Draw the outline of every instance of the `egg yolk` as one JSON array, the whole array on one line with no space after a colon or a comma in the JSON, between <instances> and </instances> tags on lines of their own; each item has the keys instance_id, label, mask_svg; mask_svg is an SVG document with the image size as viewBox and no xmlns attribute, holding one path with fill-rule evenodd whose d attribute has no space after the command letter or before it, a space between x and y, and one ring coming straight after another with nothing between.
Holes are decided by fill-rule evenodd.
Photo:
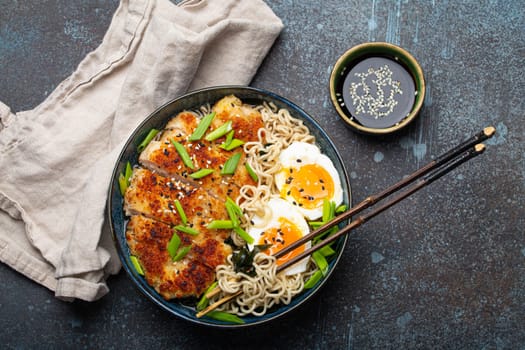
<instances>
[{"instance_id":1,"label":"egg yolk","mask_svg":"<svg viewBox=\"0 0 525 350\"><path fill-rule=\"evenodd\" d=\"M308 209L316 208L321 206L324 199L329 199L333 197L334 193L334 184L331 176L324 168L316 164L309 164L296 168L288 168L283 170L286 176L285 184L281 190L281 197L286 198L293 197L293 204Z\"/></svg>"},{"instance_id":2,"label":"egg yolk","mask_svg":"<svg viewBox=\"0 0 525 350\"><path fill-rule=\"evenodd\" d=\"M294 223L283 217L279 217L279 223L280 227L276 227L270 228L261 234L258 244L268 244L272 245L264 252L270 256L276 253L293 242L301 238L303 234ZM304 251L304 245L297 248L276 260L278 265L282 264Z\"/></svg>"}]
</instances>

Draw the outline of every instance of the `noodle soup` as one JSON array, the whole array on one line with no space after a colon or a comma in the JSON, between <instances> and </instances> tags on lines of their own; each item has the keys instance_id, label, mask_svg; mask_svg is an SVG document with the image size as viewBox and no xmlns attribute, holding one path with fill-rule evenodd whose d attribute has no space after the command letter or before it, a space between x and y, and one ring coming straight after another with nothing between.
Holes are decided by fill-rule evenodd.
<instances>
[{"instance_id":1,"label":"noodle soup","mask_svg":"<svg viewBox=\"0 0 525 350\"><path fill-rule=\"evenodd\" d=\"M133 169L121 208L133 225L112 226L115 231L127 232L117 238L125 267L145 293L166 309L194 322L226 326L239 321L248 325L263 322L297 306L322 285L340 256L345 240L341 239L319 259L324 260L320 269L318 260L308 258L276 275L275 270L279 263L272 256L271 246L283 247L307 232L324 218L307 216L300 209L331 204L332 211L341 210L349 203L349 191L346 174L334 147L313 120L292 116L291 112L297 113L293 104L285 105L273 96L261 99L261 91L245 88L232 88L221 93L221 98L210 98L202 103L178 109L176 113L163 116L156 126L159 131L143 150L128 158ZM153 194L150 187L140 187L139 170L152 172L146 178L154 177L155 186L164 186L156 192L162 200L151 199L155 206L135 200L143 197L141 189ZM310 147L318 149L318 153L330 161L324 177L313 181L301 177L319 173L317 157L309 160ZM195 317L196 309L240 291L240 295L201 318ZM208 115L216 113L201 136L191 137ZM253 259L244 270L240 257L251 254ZM134 135L135 144L140 143L149 130L143 125L142 135ZM138 225L135 216L144 216L153 223ZM167 233L152 244L152 231ZM284 185L278 185L276 179L287 170ZM216 290L213 296L201 298L212 286ZM122 166L117 175L125 173L125 157L121 157ZM185 152L194 166L190 173L186 157ZM238 319L223 318L224 314L235 315ZM179 113L191 114L195 118L183 116ZM303 156L301 149L309 150ZM181 197L182 192L192 195ZM282 154L290 154L284 160Z\"/></svg>"}]
</instances>

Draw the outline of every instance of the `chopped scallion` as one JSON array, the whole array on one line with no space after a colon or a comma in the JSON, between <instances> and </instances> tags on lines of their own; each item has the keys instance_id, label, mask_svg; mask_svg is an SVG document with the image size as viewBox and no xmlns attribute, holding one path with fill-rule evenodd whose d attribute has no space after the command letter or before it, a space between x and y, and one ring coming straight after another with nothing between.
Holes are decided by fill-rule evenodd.
<instances>
[{"instance_id":1,"label":"chopped scallion","mask_svg":"<svg viewBox=\"0 0 525 350\"><path fill-rule=\"evenodd\" d=\"M138 152L142 152L153 139L157 134L160 131L154 128L150 130L147 135L144 139L137 147Z\"/></svg>"},{"instance_id":2,"label":"chopped scallion","mask_svg":"<svg viewBox=\"0 0 525 350\"><path fill-rule=\"evenodd\" d=\"M240 227L238 226L233 228L236 233L245 241L249 244L252 244L254 241L253 237L249 235L249 234L245 231Z\"/></svg>"},{"instance_id":3,"label":"chopped scallion","mask_svg":"<svg viewBox=\"0 0 525 350\"><path fill-rule=\"evenodd\" d=\"M209 229L233 229L234 227L232 220L212 220L206 227Z\"/></svg>"},{"instance_id":4,"label":"chopped scallion","mask_svg":"<svg viewBox=\"0 0 525 350\"><path fill-rule=\"evenodd\" d=\"M142 266L141 266L139 261L137 257L133 255L131 255L130 258L130 260L133 266L139 275L144 275L144 272Z\"/></svg>"},{"instance_id":5,"label":"chopped scallion","mask_svg":"<svg viewBox=\"0 0 525 350\"><path fill-rule=\"evenodd\" d=\"M197 127L189 138L189 141L196 141L201 139L202 138L209 127L216 113L212 112L212 113L208 114L202 118Z\"/></svg>"},{"instance_id":6,"label":"chopped scallion","mask_svg":"<svg viewBox=\"0 0 525 350\"><path fill-rule=\"evenodd\" d=\"M171 257L173 258L176 254L181 242L181 240L177 233L174 233L167 246L167 250Z\"/></svg>"},{"instance_id":7,"label":"chopped scallion","mask_svg":"<svg viewBox=\"0 0 525 350\"><path fill-rule=\"evenodd\" d=\"M125 175L121 173L119 176L118 180L120 192L123 197L128 187L128 182L125 177Z\"/></svg>"},{"instance_id":8,"label":"chopped scallion","mask_svg":"<svg viewBox=\"0 0 525 350\"><path fill-rule=\"evenodd\" d=\"M327 261L323 254L322 254L318 251L314 251L316 252L312 253L312 257L318 267L324 276L328 272L328 268L329 266Z\"/></svg>"},{"instance_id":9,"label":"chopped scallion","mask_svg":"<svg viewBox=\"0 0 525 350\"><path fill-rule=\"evenodd\" d=\"M338 206L335 211L336 214L340 214L346 211L347 210L347 206L344 204L342 204Z\"/></svg>"},{"instance_id":10,"label":"chopped scallion","mask_svg":"<svg viewBox=\"0 0 525 350\"><path fill-rule=\"evenodd\" d=\"M258 182L258 177L254 170L253 169L249 164L247 161L245 164L245 167L250 177L256 182Z\"/></svg>"},{"instance_id":11,"label":"chopped scallion","mask_svg":"<svg viewBox=\"0 0 525 350\"><path fill-rule=\"evenodd\" d=\"M126 165L124 173L119 174L118 183L119 181L119 188L122 196L124 196L124 195L126 191L129 186L130 182L129 180L132 175L132 168L130 163L129 160L126 164Z\"/></svg>"},{"instance_id":12,"label":"chopped scallion","mask_svg":"<svg viewBox=\"0 0 525 350\"><path fill-rule=\"evenodd\" d=\"M319 249L319 253L320 251L322 255L326 257L330 256L336 253L334 249L329 245L326 245Z\"/></svg>"},{"instance_id":13,"label":"chopped scallion","mask_svg":"<svg viewBox=\"0 0 525 350\"><path fill-rule=\"evenodd\" d=\"M228 144L224 143L220 145L221 148L227 151L230 151L244 144L244 141L243 141L239 139L233 139Z\"/></svg>"},{"instance_id":14,"label":"chopped scallion","mask_svg":"<svg viewBox=\"0 0 525 350\"><path fill-rule=\"evenodd\" d=\"M304 289L310 289L316 285L322 277L323 275L321 271L319 270L318 270L305 282L304 287Z\"/></svg>"},{"instance_id":15,"label":"chopped scallion","mask_svg":"<svg viewBox=\"0 0 525 350\"><path fill-rule=\"evenodd\" d=\"M171 138L171 142L175 147L184 164L190 169L194 169L194 165L192 160L185 148L182 144L172 139Z\"/></svg>"},{"instance_id":16,"label":"chopped scallion","mask_svg":"<svg viewBox=\"0 0 525 350\"><path fill-rule=\"evenodd\" d=\"M172 260L174 261L178 261L185 257L191 249L191 246L189 245L187 246L185 246L179 249L175 256L173 256Z\"/></svg>"},{"instance_id":17,"label":"chopped scallion","mask_svg":"<svg viewBox=\"0 0 525 350\"><path fill-rule=\"evenodd\" d=\"M188 175L192 178L195 179L199 179L209 175L213 173L215 171L212 169L202 168L197 171L190 174Z\"/></svg>"},{"instance_id":18,"label":"chopped scallion","mask_svg":"<svg viewBox=\"0 0 525 350\"><path fill-rule=\"evenodd\" d=\"M222 170L221 171L221 175L230 175L234 174L235 171L239 162L241 155L241 153L235 153L226 161Z\"/></svg>"},{"instance_id":19,"label":"chopped scallion","mask_svg":"<svg viewBox=\"0 0 525 350\"><path fill-rule=\"evenodd\" d=\"M177 211L184 225L186 225L187 221L187 217L181 204L179 200L177 199L175 199L174 203Z\"/></svg>"},{"instance_id":20,"label":"chopped scallion","mask_svg":"<svg viewBox=\"0 0 525 350\"><path fill-rule=\"evenodd\" d=\"M216 129L212 131L207 135L205 136L205 140L209 141L213 141L225 135L232 130L232 123L231 119Z\"/></svg>"},{"instance_id":21,"label":"chopped scallion","mask_svg":"<svg viewBox=\"0 0 525 350\"><path fill-rule=\"evenodd\" d=\"M196 310L199 311L203 310L204 309L208 306L209 302L209 299L206 297L207 293L208 293L217 287L218 283L217 281L213 283L212 283L203 294L196 306Z\"/></svg>"},{"instance_id":22,"label":"chopped scallion","mask_svg":"<svg viewBox=\"0 0 525 350\"><path fill-rule=\"evenodd\" d=\"M228 313L221 311L214 310L207 313L206 316L213 319L221 321L226 322L237 324L244 324L245 322L244 320L237 316L233 314Z\"/></svg>"},{"instance_id":23,"label":"chopped scallion","mask_svg":"<svg viewBox=\"0 0 525 350\"><path fill-rule=\"evenodd\" d=\"M181 225L178 225L174 226L175 231L176 230L190 235L198 235L199 233L199 231L190 227Z\"/></svg>"}]
</instances>

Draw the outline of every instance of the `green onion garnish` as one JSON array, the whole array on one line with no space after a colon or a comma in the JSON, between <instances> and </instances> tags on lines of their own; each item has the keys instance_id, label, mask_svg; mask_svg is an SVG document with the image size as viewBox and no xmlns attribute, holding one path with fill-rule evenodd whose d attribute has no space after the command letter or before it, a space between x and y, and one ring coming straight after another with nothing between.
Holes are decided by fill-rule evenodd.
<instances>
[{"instance_id":1,"label":"green onion garnish","mask_svg":"<svg viewBox=\"0 0 525 350\"><path fill-rule=\"evenodd\" d=\"M213 319L226 322L238 324L244 324L245 322L244 320L237 316L232 314L221 311L214 310L207 313L206 316Z\"/></svg>"},{"instance_id":2,"label":"green onion garnish","mask_svg":"<svg viewBox=\"0 0 525 350\"><path fill-rule=\"evenodd\" d=\"M199 233L199 231L190 227L181 225L178 225L174 226L174 229L181 232L192 235L198 235Z\"/></svg>"},{"instance_id":3,"label":"green onion garnish","mask_svg":"<svg viewBox=\"0 0 525 350\"><path fill-rule=\"evenodd\" d=\"M193 169L194 169L194 165L191 158L182 144L172 139L170 140L175 147L183 162L188 168Z\"/></svg>"},{"instance_id":4,"label":"green onion garnish","mask_svg":"<svg viewBox=\"0 0 525 350\"><path fill-rule=\"evenodd\" d=\"M244 144L245 142L241 140L237 139L233 139L228 145L225 144L221 144L220 147L225 150L228 151L230 151Z\"/></svg>"},{"instance_id":5,"label":"green onion garnish","mask_svg":"<svg viewBox=\"0 0 525 350\"><path fill-rule=\"evenodd\" d=\"M319 270L318 270L305 282L304 287L304 289L310 289L315 286L322 277L323 275L321 271Z\"/></svg>"},{"instance_id":6,"label":"green onion garnish","mask_svg":"<svg viewBox=\"0 0 525 350\"><path fill-rule=\"evenodd\" d=\"M241 153L235 153L226 161L222 170L221 171L221 175L233 175L236 169L240 159L241 155Z\"/></svg>"},{"instance_id":7,"label":"green onion garnish","mask_svg":"<svg viewBox=\"0 0 525 350\"><path fill-rule=\"evenodd\" d=\"M173 258L176 254L181 242L181 240L177 233L174 233L167 246L167 250L171 257Z\"/></svg>"},{"instance_id":8,"label":"green onion garnish","mask_svg":"<svg viewBox=\"0 0 525 350\"><path fill-rule=\"evenodd\" d=\"M321 272L322 272L323 276L328 272L328 263L326 259L323 254L322 254L318 251L314 251L316 252L312 253L312 257Z\"/></svg>"},{"instance_id":9,"label":"green onion garnish","mask_svg":"<svg viewBox=\"0 0 525 350\"><path fill-rule=\"evenodd\" d=\"M203 168L199 170L188 175L192 178L195 179L199 179L209 175L213 173L215 171L212 169Z\"/></svg>"},{"instance_id":10,"label":"green onion garnish","mask_svg":"<svg viewBox=\"0 0 525 350\"><path fill-rule=\"evenodd\" d=\"M181 204L179 200L177 199L175 199L174 203L177 211L184 225L187 223L187 217Z\"/></svg>"},{"instance_id":11,"label":"green onion garnish","mask_svg":"<svg viewBox=\"0 0 525 350\"><path fill-rule=\"evenodd\" d=\"M217 280L216 282L212 283L203 294L196 306L196 310L199 311L203 310L204 309L208 306L209 302L209 299L206 297L207 293L208 293L214 289L218 284Z\"/></svg>"},{"instance_id":12,"label":"green onion garnish","mask_svg":"<svg viewBox=\"0 0 525 350\"><path fill-rule=\"evenodd\" d=\"M205 140L209 141L213 141L225 135L232 130L232 121L230 120L225 123L219 127L208 134L205 138Z\"/></svg>"},{"instance_id":13,"label":"green onion garnish","mask_svg":"<svg viewBox=\"0 0 525 350\"><path fill-rule=\"evenodd\" d=\"M252 244L254 241L253 237L251 236L239 226L233 228L236 233L245 241L249 244Z\"/></svg>"},{"instance_id":14,"label":"green onion garnish","mask_svg":"<svg viewBox=\"0 0 525 350\"><path fill-rule=\"evenodd\" d=\"M147 135L144 139L137 147L138 152L142 152L151 141L157 134L160 131L154 128L150 130Z\"/></svg>"},{"instance_id":15,"label":"green onion garnish","mask_svg":"<svg viewBox=\"0 0 525 350\"><path fill-rule=\"evenodd\" d=\"M342 204L338 206L335 211L336 214L340 214L346 211L347 210L347 206L344 204Z\"/></svg>"},{"instance_id":16,"label":"green onion garnish","mask_svg":"<svg viewBox=\"0 0 525 350\"><path fill-rule=\"evenodd\" d=\"M233 229L234 227L232 220L212 220L206 227L209 229Z\"/></svg>"},{"instance_id":17,"label":"green onion garnish","mask_svg":"<svg viewBox=\"0 0 525 350\"><path fill-rule=\"evenodd\" d=\"M201 139L210 125L216 113L212 112L212 113L208 114L202 118L197 127L189 138L188 140L191 141L196 141Z\"/></svg>"},{"instance_id":18,"label":"green onion garnish","mask_svg":"<svg viewBox=\"0 0 525 350\"><path fill-rule=\"evenodd\" d=\"M324 246L318 250L323 256L327 257L332 255L336 253L334 249L329 245Z\"/></svg>"},{"instance_id":19,"label":"green onion garnish","mask_svg":"<svg viewBox=\"0 0 525 350\"><path fill-rule=\"evenodd\" d=\"M130 184L129 180L132 174L132 168L130 162L128 161L125 168L125 172L120 174L118 180L119 184L119 188L122 196L124 196L125 193Z\"/></svg>"},{"instance_id":20,"label":"green onion garnish","mask_svg":"<svg viewBox=\"0 0 525 350\"><path fill-rule=\"evenodd\" d=\"M258 177L254 170L253 169L249 164L247 161L245 164L245 167L248 173L252 179L256 182L258 182Z\"/></svg>"},{"instance_id":21,"label":"green onion garnish","mask_svg":"<svg viewBox=\"0 0 525 350\"><path fill-rule=\"evenodd\" d=\"M133 266L139 275L144 275L144 272L142 267L139 262L137 257L133 255L131 255L130 258L130 260Z\"/></svg>"},{"instance_id":22,"label":"green onion garnish","mask_svg":"<svg viewBox=\"0 0 525 350\"><path fill-rule=\"evenodd\" d=\"M189 251L191 250L191 246L189 245L190 246L185 246L179 249L177 253L172 259L173 261L177 261L181 260L184 256L186 256Z\"/></svg>"}]
</instances>

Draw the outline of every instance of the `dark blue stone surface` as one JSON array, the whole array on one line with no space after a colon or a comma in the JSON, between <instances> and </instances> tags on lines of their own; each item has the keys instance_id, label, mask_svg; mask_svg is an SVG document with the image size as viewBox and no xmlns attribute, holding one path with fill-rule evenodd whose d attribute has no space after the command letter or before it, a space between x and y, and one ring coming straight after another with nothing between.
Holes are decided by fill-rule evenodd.
<instances>
[{"instance_id":1,"label":"dark blue stone surface","mask_svg":"<svg viewBox=\"0 0 525 350\"><path fill-rule=\"evenodd\" d=\"M239 331L221 331L188 324L171 316L143 298L123 273L109 279L110 294L95 303L66 303L55 299L52 293L0 263L0 344L5 349L103 348L107 349L136 348L218 349L222 348L345 349L391 348L452 349L525 349L525 73L525 0L508 1L306 0L267 1L286 26L255 77L253 85L279 94L295 102L316 118L333 138L351 175L353 198L358 201L402 178L460 141L491 124L498 130L484 155L472 161L356 230L351 236L344 255L332 278L311 302L274 323ZM0 5L0 99L15 111L33 108L76 68L81 59L100 43L118 3L114 1L25 1L3 0ZM417 58L425 73L428 91L423 112L415 122L402 132L381 139L357 134L345 128L330 103L328 81L332 65L345 50L366 41L385 41L402 46Z\"/></svg>"}]
</instances>

